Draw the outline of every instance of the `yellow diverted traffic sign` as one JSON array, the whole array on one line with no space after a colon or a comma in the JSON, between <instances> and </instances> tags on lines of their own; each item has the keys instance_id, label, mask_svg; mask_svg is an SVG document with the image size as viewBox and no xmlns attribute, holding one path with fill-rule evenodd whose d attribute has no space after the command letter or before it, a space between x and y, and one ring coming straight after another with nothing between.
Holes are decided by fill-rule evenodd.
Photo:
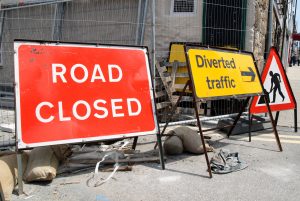
<instances>
[{"instance_id":1,"label":"yellow diverted traffic sign","mask_svg":"<svg viewBox=\"0 0 300 201\"><path fill-rule=\"evenodd\" d=\"M256 94L262 94L262 88L253 59L252 54L248 53L241 53L229 51L212 49L205 49L189 48L187 51L192 77L194 83L196 95L199 98L208 98L239 95Z\"/></svg>"}]
</instances>

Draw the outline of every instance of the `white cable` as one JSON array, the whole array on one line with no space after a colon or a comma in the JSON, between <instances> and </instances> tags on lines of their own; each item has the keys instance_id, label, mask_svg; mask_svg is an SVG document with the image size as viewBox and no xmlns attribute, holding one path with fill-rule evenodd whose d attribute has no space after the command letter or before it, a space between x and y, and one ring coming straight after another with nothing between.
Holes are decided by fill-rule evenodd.
<instances>
[{"instance_id":1,"label":"white cable","mask_svg":"<svg viewBox=\"0 0 300 201\"><path fill-rule=\"evenodd\" d=\"M105 180L98 182L97 181L94 185L94 187L97 187L103 184L112 178L115 173L118 169L119 168L119 164L117 163L115 166L114 170L113 171Z\"/></svg>"},{"instance_id":2,"label":"white cable","mask_svg":"<svg viewBox=\"0 0 300 201\"><path fill-rule=\"evenodd\" d=\"M120 167L118 163L118 156L117 152L110 152L103 157L101 161L97 162L95 169L95 171L91 177L86 181L87 186L92 187L90 186L97 187L103 184L112 178L115 173L118 169ZM97 181L92 185L90 185L91 180L94 179L94 180L96 179L95 177L99 175L99 171L98 171L100 164L109 156L114 154L115 156L115 163L116 161L115 167L112 173L105 179L101 181ZM122 147L127 145L128 143L125 142L123 146L122 144ZM101 177L100 179L102 179Z\"/></svg>"},{"instance_id":3,"label":"white cable","mask_svg":"<svg viewBox=\"0 0 300 201\"><path fill-rule=\"evenodd\" d=\"M109 154L106 154L102 159L101 161L97 162L95 169L95 174L98 174L98 170L101 162L103 162L108 155L109 157Z\"/></svg>"}]
</instances>

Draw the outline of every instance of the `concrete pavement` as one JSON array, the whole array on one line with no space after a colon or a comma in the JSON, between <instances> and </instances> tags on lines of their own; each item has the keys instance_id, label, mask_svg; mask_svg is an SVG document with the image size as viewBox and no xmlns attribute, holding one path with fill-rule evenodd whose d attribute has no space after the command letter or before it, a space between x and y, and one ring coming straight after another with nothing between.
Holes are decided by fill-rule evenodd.
<instances>
[{"instance_id":1,"label":"concrete pavement","mask_svg":"<svg viewBox=\"0 0 300 201\"><path fill-rule=\"evenodd\" d=\"M163 201L167 200L214 201L226 200L237 201L259 200L264 201L276 200L281 201L291 200L296 201L300 200L300 191L297 189L300 184L300 145L300 137L299 133L293 133L290 128L282 127L278 127L284 152L279 152L273 133L268 131L254 133L251 144L247 140L247 135L239 135L233 136L229 139L222 135L215 133L210 135L214 138L210 143L217 151L221 148L225 148L239 153L241 159L247 162L249 166L244 170L224 175L213 175L212 179L207 178L206 165L205 160L203 155L195 155L187 154L169 157L166 164L166 170L160 170L159 164L145 164L133 166L133 171L129 172L117 172L113 179L101 186L94 188L86 186L86 181L91 175L90 171L78 174L60 176L54 179L52 183L43 184L25 184L25 190L31 197L23 195L19 197L14 195L13 200L43 200L73 200L92 200L105 201L109 200L148 201L159 200ZM140 138L137 149L146 151L152 149L155 141L155 136ZM75 184L63 185L66 182L80 182ZM101 173L104 179L110 173ZM209 153L210 158L214 153Z\"/></svg>"},{"instance_id":2,"label":"concrete pavement","mask_svg":"<svg viewBox=\"0 0 300 201\"><path fill-rule=\"evenodd\" d=\"M287 75L295 97L299 105L300 103L300 66L292 66L294 67L289 67L286 69ZM281 126L292 127L294 126L294 111L292 110L286 110L288 111L284 111L280 112L278 124L279 125ZM300 109L298 109L297 113L298 119L297 124L298 122L298 127L300 127Z\"/></svg>"}]
</instances>

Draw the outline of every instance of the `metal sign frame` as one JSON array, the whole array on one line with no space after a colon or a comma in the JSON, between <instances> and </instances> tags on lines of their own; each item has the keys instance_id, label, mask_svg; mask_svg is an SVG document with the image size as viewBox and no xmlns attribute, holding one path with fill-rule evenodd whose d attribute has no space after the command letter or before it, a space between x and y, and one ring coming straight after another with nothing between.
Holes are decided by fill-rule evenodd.
<instances>
[{"instance_id":1,"label":"metal sign frame","mask_svg":"<svg viewBox=\"0 0 300 201\"><path fill-rule=\"evenodd\" d=\"M204 130L202 129L200 119L197 108L197 104L194 104L195 116L197 122L198 130L200 134L202 144L204 145L204 138L203 134L204 132L216 130L222 128L229 127L230 129L227 134L228 138L230 136L237 123L241 116L243 112L246 108L249 102L250 98L257 94L249 94L238 97L246 98L246 100L240 111L235 118L234 123L231 125L219 127L212 128ZM182 98L188 87L191 89L192 94L193 98L193 102L196 103L197 99L195 92L195 87L192 81L192 77L190 63L189 61L187 65L189 73L189 79L186 83L176 102L172 107L170 113L167 118L161 133L162 136L170 136L164 133L169 124L171 119L175 112ZM282 147L276 127L276 123L274 121L269 105L268 106L268 113L270 117L274 134L279 150L282 151ZM188 62L189 60L186 49L188 45L196 48L211 48L208 46L198 45L194 43L185 43L185 53ZM212 174L207 153L206 147L203 146L207 167L209 173L209 177L212 178ZM228 97L233 98L237 98L237 96L225 96L221 97L217 97L212 99L224 99ZM222 48L214 47L212 47L216 50L231 51L235 50ZM253 53L245 51L234 51L237 52L242 52L247 53L252 55L253 62L255 60L253 54ZM264 98L266 101L266 95L263 90L262 94L258 94ZM261 88L262 84L261 78L259 73L258 77ZM258 69L256 63L256 62L254 62L255 68L258 73ZM249 118L249 126L251 123ZM209 100L206 97L205 100ZM201 103L201 98L200 101Z\"/></svg>"},{"instance_id":2,"label":"metal sign frame","mask_svg":"<svg viewBox=\"0 0 300 201\"><path fill-rule=\"evenodd\" d=\"M18 149L23 149L30 148L38 146L42 146L58 144L73 143L89 142L93 141L113 139L129 137L134 137L143 135L156 134L158 131L158 124L156 116L155 99L153 88L152 77L151 68L150 70L149 62L148 51L146 47L140 47L112 45L97 44L69 43L62 42L56 43L58 42L44 41L33 41L15 40L15 83L16 107L17 127ZM145 132L140 132L121 134L105 136L93 137L81 138L44 142L34 143L30 144L22 143L22 136L21 119L20 96L19 71L18 50L19 46L24 44L29 45L39 45L52 46L73 47L94 48L123 49L143 51L145 54L146 68L148 79L150 96L151 100L152 114L154 118L153 120L155 127L153 131Z\"/></svg>"},{"instance_id":3,"label":"metal sign frame","mask_svg":"<svg viewBox=\"0 0 300 201\"><path fill-rule=\"evenodd\" d=\"M152 72L150 67L149 56L148 48L144 46L136 46L118 45L106 44L84 43L61 42L51 41L27 40L18 40L20 39L14 41L15 43L15 96L16 114L15 112L16 122L15 124L16 128L16 149L18 161L18 169L21 170L22 168L21 154L23 150L31 148L38 146L42 146L69 143L67 144L76 143L83 143L110 139L134 137L133 148L135 148L138 140L138 136L156 134L157 140L159 147L160 163L163 170L165 169L164 156L161 139L160 130L157 118L157 111L155 99L155 95L153 86ZM43 142L29 145L19 146L19 142L22 140L21 125L21 119L20 114L21 110L20 105L19 67L18 54L18 47L22 44L29 44L42 45L55 46L59 45L68 46L77 46L91 48L103 47L106 48L131 49L143 51L145 55L145 60L147 76L148 81L151 106L151 109L153 117L153 122L155 126L153 131L138 133L129 133L117 135L109 136L95 137L87 139L64 140L51 142ZM18 179L19 185L19 194L23 194L22 171L18 171L20 175L19 175Z\"/></svg>"},{"instance_id":4,"label":"metal sign frame","mask_svg":"<svg viewBox=\"0 0 300 201\"><path fill-rule=\"evenodd\" d=\"M196 97L195 84L193 78L191 67L188 54L188 49L194 48L201 49L212 49L208 46L198 46L186 44L185 46L185 50L188 68L189 74L191 81L192 92L195 103L196 101ZM245 104L243 106L235 119L233 124L229 126L230 128L229 132L227 134L228 138L230 136L237 123L246 107L248 105L250 98L254 96L255 94L243 94L245 95L231 96L223 96L223 98L234 97L234 98L241 97L246 98ZM219 128L208 129L206 130L202 130L200 119L198 114L197 105L198 104L194 104L198 127L201 138L202 143L204 148L205 156L209 172L210 177L212 177L210 166L208 159L207 152L205 146L203 132L210 131L210 130L219 129ZM276 127L276 126L270 107L270 106L267 102L268 112L271 120L274 133L277 144L280 151L282 151L282 148L278 133ZM261 78L257 67L256 62L254 62L254 66L255 66L258 78L261 88L263 88L263 86ZM233 50L230 50L222 48L212 48L215 50L234 52ZM253 61L255 61L253 53L244 51L238 51L241 52L246 53L252 55ZM260 94L256 94L261 96L266 100L267 99L266 94L265 95L263 90L262 92L264 93Z\"/></svg>"},{"instance_id":5,"label":"metal sign frame","mask_svg":"<svg viewBox=\"0 0 300 201\"><path fill-rule=\"evenodd\" d=\"M134 137L133 148L135 149L138 140L138 136L145 135L156 134L157 140L159 147L159 152L160 162L162 170L165 170L164 155L162 145L159 123L158 124L156 102L153 81L152 77L153 75L152 70L150 67L149 55L148 48L144 46L134 46L120 45L104 44L88 43L64 42L50 41L30 40L26 40L18 39L14 41L17 47L21 44L34 44L53 45L53 46L57 45L74 46L91 47L95 48L99 47L118 48L123 49L127 48L136 49L144 51L145 55L146 69L148 78L149 86L149 90L151 101L152 112L154 119L155 128L152 132L134 133L115 135L111 137L107 137L91 138L87 140L80 139L74 140L63 140L58 142L54 140L54 143L39 143L35 145L42 146L67 143L84 143L88 142L105 140L110 139L116 139ZM17 142L20 142L21 133L20 132L20 96L18 64L18 53L19 52L15 51L15 99L16 111L15 115L16 121L15 125L16 129L16 149L19 174L18 180L19 190L19 194L23 194L22 169L22 150L29 149L36 146L23 146L19 147Z\"/></svg>"},{"instance_id":6,"label":"metal sign frame","mask_svg":"<svg viewBox=\"0 0 300 201\"><path fill-rule=\"evenodd\" d=\"M250 99L255 95L259 95L263 96L266 101L266 95L263 90L261 94L246 94L237 96L235 95L229 96L225 96L213 98L204 98L200 99L200 102L203 100L226 99L224 98L246 98L246 100L240 111L236 117L232 125L207 129L205 130L202 129L199 115L198 110L198 104L194 104L195 116L196 117L198 130L200 134L201 142L203 146L204 154L207 166L207 169L209 174L209 178L212 178L212 174L210 165L205 144L203 132L211 131L226 127L231 127L227 134L228 138L231 134L242 114L248 104ZM192 92L193 100L194 103L197 103L197 98L199 101L199 98L196 96L195 85L192 74L191 66L188 54L187 49L194 48L212 48L207 46L198 45L194 43L185 43L184 46L185 53L187 64L189 79L186 83L179 97L174 105L172 106L171 111L161 132L161 136L166 136L164 133L169 124L171 119L175 112L182 98L188 87L189 87ZM282 149L280 141L276 127L271 110L268 103L268 110L270 118L271 118L272 126L277 144L280 151L282 151ZM215 47L212 49L217 50L228 51L232 52L233 50ZM259 83L262 89L262 84L260 74L259 76L259 72L257 75L258 77ZM253 53L244 51L238 51L241 52L247 53L252 55L252 59L255 61ZM254 63L255 67L257 73L258 71L257 66L255 62Z\"/></svg>"}]
</instances>

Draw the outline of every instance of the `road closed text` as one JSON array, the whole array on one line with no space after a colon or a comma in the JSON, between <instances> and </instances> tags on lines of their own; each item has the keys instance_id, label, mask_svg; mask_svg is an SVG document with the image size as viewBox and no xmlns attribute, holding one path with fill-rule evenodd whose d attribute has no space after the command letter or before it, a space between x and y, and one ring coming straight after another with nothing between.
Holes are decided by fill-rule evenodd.
<instances>
[{"instance_id":1,"label":"road closed text","mask_svg":"<svg viewBox=\"0 0 300 201\"><path fill-rule=\"evenodd\" d=\"M64 113L64 106L62 101L60 101L55 105L50 102L42 102L38 104L35 111L36 117L39 121L43 123L47 123L52 122L55 118L55 116L51 114L51 109L55 107L58 111L58 117L57 117L59 121L70 121L74 119L81 120L86 120L90 118L94 118L101 119L107 118L110 113L112 117L137 116L141 113L141 104L139 100L135 98L129 98L125 100L121 99L111 99L109 105L106 100L100 99L95 100L91 105L87 101L79 100L74 103L72 107L72 116L66 116ZM93 113L92 111L97 111ZM108 108L108 104L110 107Z\"/></svg>"},{"instance_id":2,"label":"road closed text","mask_svg":"<svg viewBox=\"0 0 300 201\"><path fill-rule=\"evenodd\" d=\"M49 123L55 120L61 121L59 122L77 120L87 120L91 118L102 119L109 117L117 118L137 116L141 114L142 110L142 106L140 100L135 97L129 97L125 98L118 98L104 99L98 98L91 101L83 100L83 99L74 101L71 105L69 104L65 105L63 101L50 102L48 101L43 101L38 104L35 109L35 116L38 121L44 123ZM92 67L81 64L75 64L71 66L66 66L63 64L56 64L52 64L52 83L55 84L68 83L73 82L77 84L82 84L89 82L98 84L119 82L122 80L123 76L122 68L115 64L110 64L102 67L98 64L94 64ZM64 113L69 110L68 114Z\"/></svg>"}]
</instances>

